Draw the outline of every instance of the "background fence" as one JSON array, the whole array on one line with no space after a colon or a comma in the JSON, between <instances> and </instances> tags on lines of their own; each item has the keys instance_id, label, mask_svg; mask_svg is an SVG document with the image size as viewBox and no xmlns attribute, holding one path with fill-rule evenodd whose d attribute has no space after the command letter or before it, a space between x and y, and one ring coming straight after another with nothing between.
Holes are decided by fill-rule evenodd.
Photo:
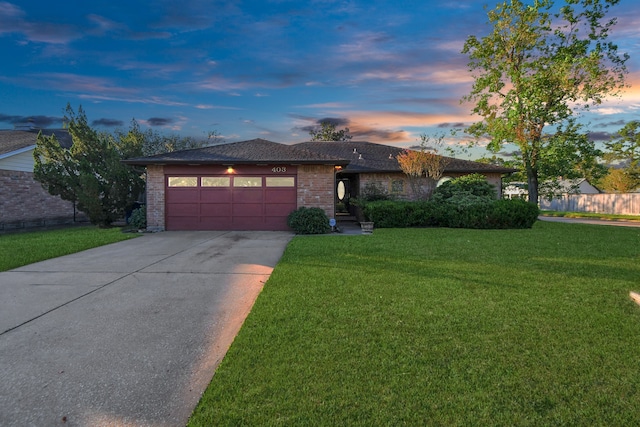
<instances>
[{"instance_id":1,"label":"background fence","mask_svg":"<svg viewBox=\"0 0 640 427\"><path fill-rule=\"evenodd\" d=\"M551 201L541 198L540 203L541 210L549 210L571 212L586 212L631 215L640 215L640 193L626 193L624 194L579 194L563 195L562 197L553 199Z\"/></svg>"}]
</instances>

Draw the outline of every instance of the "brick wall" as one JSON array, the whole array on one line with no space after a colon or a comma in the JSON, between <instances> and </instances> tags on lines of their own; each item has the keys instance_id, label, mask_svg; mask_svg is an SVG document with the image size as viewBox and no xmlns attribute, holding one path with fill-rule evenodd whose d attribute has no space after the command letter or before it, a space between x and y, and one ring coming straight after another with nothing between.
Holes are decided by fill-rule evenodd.
<instances>
[{"instance_id":1,"label":"brick wall","mask_svg":"<svg viewBox=\"0 0 640 427\"><path fill-rule=\"evenodd\" d=\"M390 194L394 194L398 199L405 200L412 200L416 198L411 189L409 181L404 173L391 174L369 173L360 174L360 194L362 194L367 184L373 183L378 186L384 189ZM496 187L497 198L502 198L501 181L501 174L491 173L485 174L488 182ZM402 191L394 191L393 181L403 181L402 187ZM455 178L466 175L465 173L446 173L445 177ZM395 190L400 186L396 185Z\"/></svg>"},{"instance_id":2,"label":"brick wall","mask_svg":"<svg viewBox=\"0 0 640 427\"><path fill-rule=\"evenodd\" d=\"M147 218L147 230L152 231L165 231L165 194L164 167L155 165L147 165L147 183L146 196Z\"/></svg>"},{"instance_id":3,"label":"brick wall","mask_svg":"<svg viewBox=\"0 0 640 427\"><path fill-rule=\"evenodd\" d=\"M70 223L74 221L74 210L71 202L63 200L59 197L50 195L42 186L40 182L34 180L32 172L0 170L0 230L8 230Z\"/></svg>"},{"instance_id":4,"label":"brick wall","mask_svg":"<svg viewBox=\"0 0 640 427\"><path fill-rule=\"evenodd\" d=\"M335 191L334 187L335 183L335 178L334 167L331 165L303 165L298 168L298 176L297 203L298 207L317 207L323 209L329 218L333 218L335 214Z\"/></svg>"}]
</instances>

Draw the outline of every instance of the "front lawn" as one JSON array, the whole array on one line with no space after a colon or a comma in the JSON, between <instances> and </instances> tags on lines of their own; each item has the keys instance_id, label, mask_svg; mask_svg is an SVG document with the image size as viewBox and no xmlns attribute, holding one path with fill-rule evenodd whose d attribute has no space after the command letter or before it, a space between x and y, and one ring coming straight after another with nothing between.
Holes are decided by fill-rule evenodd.
<instances>
[{"instance_id":1,"label":"front lawn","mask_svg":"<svg viewBox=\"0 0 640 427\"><path fill-rule=\"evenodd\" d=\"M0 271L4 271L40 261L77 252L95 247L128 239L138 235L122 233L120 228L103 229L93 226L84 226L45 231L37 231L12 234L0 235Z\"/></svg>"},{"instance_id":2,"label":"front lawn","mask_svg":"<svg viewBox=\"0 0 640 427\"><path fill-rule=\"evenodd\" d=\"M234 425L640 425L640 309L628 297L629 290L640 291L640 229L538 222L531 230L379 229L370 236L328 236L296 237L288 247L189 422L191 426Z\"/></svg>"}]
</instances>

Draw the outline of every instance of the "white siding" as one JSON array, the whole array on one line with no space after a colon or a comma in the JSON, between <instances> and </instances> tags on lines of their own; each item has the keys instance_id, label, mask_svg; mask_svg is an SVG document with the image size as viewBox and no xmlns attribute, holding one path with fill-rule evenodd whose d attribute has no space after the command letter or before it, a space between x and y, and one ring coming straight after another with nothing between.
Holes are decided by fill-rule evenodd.
<instances>
[{"instance_id":1,"label":"white siding","mask_svg":"<svg viewBox=\"0 0 640 427\"><path fill-rule=\"evenodd\" d=\"M33 152L33 146L26 151L0 158L0 170L20 171L25 172L33 172L34 165Z\"/></svg>"}]
</instances>

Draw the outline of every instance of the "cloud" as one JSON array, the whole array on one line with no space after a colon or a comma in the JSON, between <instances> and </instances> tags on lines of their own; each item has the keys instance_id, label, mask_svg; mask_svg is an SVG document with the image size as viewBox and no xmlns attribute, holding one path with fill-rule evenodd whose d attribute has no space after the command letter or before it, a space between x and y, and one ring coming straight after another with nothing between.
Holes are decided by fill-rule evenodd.
<instances>
[{"instance_id":1,"label":"cloud","mask_svg":"<svg viewBox=\"0 0 640 427\"><path fill-rule=\"evenodd\" d=\"M0 114L0 122L8 123L14 125L25 123L33 123L34 127L39 128L48 128L52 126L57 124L61 125L63 120L62 117L56 117L40 115L26 116Z\"/></svg>"},{"instance_id":2,"label":"cloud","mask_svg":"<svg viewBox=\"0 0 640 427\"><path fill-rule=\"evenodd\" d=\"M444 122L446 123L441 123L436 126L439 128L455 129L464 128L468 126L469 125L462 122L458 122L454 123Z\"/></svg>"},{"instance_id":3,"label":"cloud","mask_svg":"<svg viewBox=\"0 0 640 427\"><path fill-rule=\"evenodd\" d=\"M104 118L100 118L102 119L93 120L92 122L92 126L117 127L122 126L123 126L124 122L120 120L114 119Z\"/></svg>"},{"instance_id":4,"label":"cloud","mask_svg":"<svg viewBox=\"0 0 640 427\"><path fill-rule=\"evenodd\" d=\"M609 141L611 138L612 134L608 132L589 132L587 136L590 140L595 141Z\"/></svg>"},{"instance_id":5,"label":"cloud","mask_svg":"<svg viewBox=\"0 0 640 427\"><path fill-rule=\"evenodd\" d=\"M32 42L36 42L56 44L65 44L71 41L82 37L82 32L73 26L45 21L29 21L26 17L26 13L17 5L7 2L0 2L0 35L5 34L18 34Z\"/></svg>"},{"instance_id":6,"label":"cloud","mask_svg":"<svg viewBox=\"0 0 640 427\"><path fill-rule=\"evenodd\" d=\"M154 117L147 119L145 122L149 125L153 127L157 127L166 126L170 125L174 123L174 120L170 118L165 118Z\"/></svg>"}]
</instances>

